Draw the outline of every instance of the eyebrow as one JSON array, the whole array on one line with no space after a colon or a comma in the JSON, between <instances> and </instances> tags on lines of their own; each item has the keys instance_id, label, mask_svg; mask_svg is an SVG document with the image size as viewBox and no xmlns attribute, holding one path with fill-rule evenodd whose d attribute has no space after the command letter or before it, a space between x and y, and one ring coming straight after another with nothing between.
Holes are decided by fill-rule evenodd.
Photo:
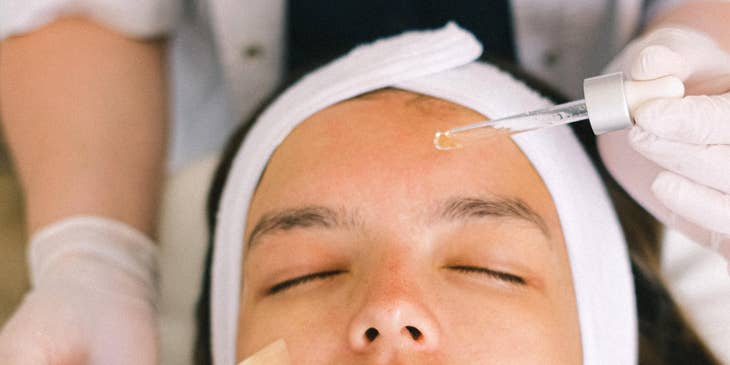
<instances>
[{"instance_id":1,"label":"eyebrow","mask_svg":"<svg viewBox=\"0 0 730 365\"><path fill-rule=\"evenodd\" d=\"M519 198L513 197L483 198L479 197L456 197L448 200L441 204L435 215L435 220L445 220L449 221L460 220L464 220L472 218L490 217L513 218L523 220L535 225L546 237L550 237L549 230L543 217L532 208L523 200Z\"/></svg>"},{"instance_id":2,"label":"eyebrow","mask_svg":"<svg viewBox=\"0 0 730 365\"><path fill-rule=\"evenodd\" d=\"M297 228L307 228L311 227L330 228L340 226L342 221L341 216L343 215L330 208L322 206L306 206L301 208L288 209L274 213L265 214L259 220L252 230L249 236L247 249L251 249L259 240L261 236L281 231L285 231Z\"/></svg>"},{"instance_id":3,"label":"eyebrow","mask_svg":"<svg viewBox=\"0 0 730 365\"><path fill-rule=\"evenodd\" d=\"M549 231L543 217L528 205L524 200L514 197L483 198L479 197L454 197L438 205L431 217L431 223L438 221L455 221L486 217L514 218L526 221L536 226L545 236L549 238ZM311 205L265 214L258 221L250 233L246 249L249 250L260 242L261 237L266 235L298 228L317 228L332 229L346 226L351 227L357 225L357 219L355 214L346 214L346 210L336 210L325 206Z\"/></svg>"}]
</instances>

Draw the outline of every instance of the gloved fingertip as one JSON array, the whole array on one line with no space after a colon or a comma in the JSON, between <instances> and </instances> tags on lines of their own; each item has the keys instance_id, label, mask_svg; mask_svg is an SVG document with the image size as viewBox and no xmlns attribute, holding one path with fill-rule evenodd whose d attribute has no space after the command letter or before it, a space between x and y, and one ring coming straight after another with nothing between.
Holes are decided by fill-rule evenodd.
<instances>
[{"instance_id":1,"label":"gloved fingertip","mask_svg":"<svg viewBox=\"0 0 730 365\"><path fill-rule=\"evenodd\" d=\"M639 105L632 113L633 119L637 126L644 128L651 127L652 123L656 118L657 115L661 113L661 106L657 105L657 102L660 102L664 100L650 100Z\"/></svg>"},{"instance_id":2,"label":"gloved fingertip","mask_svg":"<svg viewBox=\"0 0 730 365\"><path fill-rule=\"evenodd\" d=\"M682 127L676 124L682 121L677 118L677 104L678 100L672 99L654 99L646 102L640 105L637 109L633 111L633 118L636 124L646 131L657 135L666 137L675 135L675 129Z\"/></svg>"},{"instance_id":3,"label":"gloved fingertip","mask_svg":"<svg viewBox=\"0 0 730 365\"><path fill-rule=\"evenodd\" d=\"M676 175L670 172L666 171L661 171L656 177L651 185L651 189L654 194L658 199L663 201L667 198L674 196L681 188L682 182L680 178Z\"/></svg>"},{"instance_id":4,"label":"gloved fingertip","mask_svg":"<svg viewBox=\"0 0 730 365\"><path fill-rule=\"evenodd\" d=\"M641 50L631 67L631 77L635 80L650 80L669 75L674 75L684 80L687 76L685 71L686 67L684 60L678 53L663 45L652 45Z\"/></svg>"},{"instance_id":5,"label":"gloved fingertip","mask_svg":"<svg viewBox=\"0 0 730 365\"><path fill-rule=\"evenodd\" d=\"M635 126L629 130L628 135L629 143L632 147L636 148L637 146L645 144L651 141L652 137L651 133L649 133L643 129L639 126Z\"/></svg>"}]
</instances>

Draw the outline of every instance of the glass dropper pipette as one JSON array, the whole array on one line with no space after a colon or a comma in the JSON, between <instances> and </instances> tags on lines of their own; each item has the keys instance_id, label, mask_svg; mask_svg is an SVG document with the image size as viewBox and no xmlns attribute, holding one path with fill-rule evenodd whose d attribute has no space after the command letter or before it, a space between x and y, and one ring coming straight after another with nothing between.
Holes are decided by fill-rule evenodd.
<instances>
[{"instance_id":1,"label":"glass dropper pipette","mask_svg":"<svg viewBox=\"0 0 730 365\"><path fill-rule=\"evenodd\" d=\"M624 81L622 72L594 77L584 80L584 100L579 100L494 120L489 120L469 125L436 132L433 143L437 149L446 150L457 149L474 142L501 135L509 135L551 127L589 119L595 135L630 127L633 123L630 113L643 102L658 98L680 98L684 96L684 86L681 80L673 76L668 76L653 80L643 81Z\"/></svg>"}]
</instances>

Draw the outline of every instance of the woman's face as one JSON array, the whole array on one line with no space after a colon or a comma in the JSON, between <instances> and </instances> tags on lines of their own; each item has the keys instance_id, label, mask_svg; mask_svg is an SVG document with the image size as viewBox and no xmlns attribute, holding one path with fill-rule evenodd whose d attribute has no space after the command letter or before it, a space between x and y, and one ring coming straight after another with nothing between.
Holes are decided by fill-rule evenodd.
<instances>
[{"instance_id":1,"label":"woman's face","mask_svg":"<svg viewBox=\"0 0 730 365\"><path fill-rule=\"evenodd\" d=\"M295 129L273 155L251 203L247 219L237 344L238 361L283 337L295 364L581 364L580 334L569 263L555 207L544 184L525 156L509 138L501 137L457 151L437 151L432 144L434 131L479 120L484 117L462 106L399 90L386 90L334 105L316 114Z\"/></svg>"}]
</instances>

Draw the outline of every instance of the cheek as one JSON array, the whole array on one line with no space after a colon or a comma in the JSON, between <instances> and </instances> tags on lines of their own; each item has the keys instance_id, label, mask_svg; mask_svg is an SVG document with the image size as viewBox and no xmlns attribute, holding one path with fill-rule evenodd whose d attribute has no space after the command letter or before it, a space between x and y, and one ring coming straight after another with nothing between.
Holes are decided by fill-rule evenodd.
<instances>
[{"instance_id":1,"label":"cheek","mask_svg":"<svg viewBox=\"0 0 730 365\"><path fill-rule=\"evenodd\" d=\"M541 307L518 302L513 302L500 299L480 297L476 295L465 295L453 295L442 301L443 305L440 311L443 316L443 322L447 324L444 329L449 335L443 337L448 341L442 344L446 351L454 356L463 356L467 363L494 363L495 359L499 359L498 363L513 364L580 364L580 343L575 341L575 334L561 321L563 316Z\"/></svg>"},{"instance_id":2,"label":"cheek","mask_svg":"<svg viewBox=\"0 0 730 365\"><path fill-rule=\"evenodd\" d=\"M342 323L347 323L346 309L342 306L326 305L314 302L304 303L288 303L284 306L273 305L269 306L259 306L252 310L247 308L245 301L239 319L237 346L237 361L241 361L275 340L284 339L292 359L296 359L296 364L317 364L332 363L331 359L346 348L347 335L343 331Z\"/></svg>"}]
</instances>

